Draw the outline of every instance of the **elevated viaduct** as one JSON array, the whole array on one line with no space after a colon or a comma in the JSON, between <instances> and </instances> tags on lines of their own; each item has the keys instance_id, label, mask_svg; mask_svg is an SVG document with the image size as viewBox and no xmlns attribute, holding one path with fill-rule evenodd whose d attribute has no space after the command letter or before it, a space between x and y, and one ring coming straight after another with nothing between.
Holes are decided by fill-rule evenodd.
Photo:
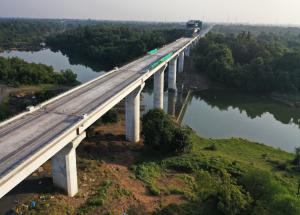
<instances>
[{"instance_id":1,"label":"elevated viaduct","mask_svg":"<svg viewBox=\"0 0 300 215\"><path fill-rule=\"evenodd\" d=\"M29 108L26 112L20 114L0 124L0 199L23 180L33 173L39 167L51 158L52 165L52 172L53 182L56 186L65 190L69 196L73 196L78 192L76 158L76 148L86 136L85 130L103 115L122 100L125 99L126 123L126 138L131 141L136 142L140 141L140 95L146 80L154 75L154 107L159 108L163 108L164 74L167 67L168 69L168 88L176 91L176 74L183 71L184 60L185 56L189 56L190 48L196 44L200 38L206 34L210 29L206 29L194 38L182 38L161 48L155 53L146 55L120 68L116 68L102 76L88 82L72 89L37 106Z\"/></svg>"}]
</instances>

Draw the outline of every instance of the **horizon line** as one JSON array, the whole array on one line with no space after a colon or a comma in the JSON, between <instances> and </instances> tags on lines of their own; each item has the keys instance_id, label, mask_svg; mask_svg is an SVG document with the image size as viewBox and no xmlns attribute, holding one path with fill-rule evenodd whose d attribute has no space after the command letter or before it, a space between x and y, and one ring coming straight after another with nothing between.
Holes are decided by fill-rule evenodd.
<instances>
[{"instance_id":1,"label":"horizon line","mask_svg":"<svg viewBox=\"0 0 300 215\"><path fill-rule=\"evenodd\" d=\"M65 20L86 21L97 21L124 22L134 22L155 23L185 23L189 20L183 21L173 21L159 20L161 21L155 20L144 20L124 19L108 19L84 18L50 18L44 17L42 18L36 17L6 16L0 16L0 19L21 19L42 20ZM268 26L289 27L295 27L300 28L300 24L282 23L263 23L247 22L237 22L217 21L210 21L200 20L206 23L212 24L233 25L242 25L263 26Z\"/></svg>"}]
</instances>

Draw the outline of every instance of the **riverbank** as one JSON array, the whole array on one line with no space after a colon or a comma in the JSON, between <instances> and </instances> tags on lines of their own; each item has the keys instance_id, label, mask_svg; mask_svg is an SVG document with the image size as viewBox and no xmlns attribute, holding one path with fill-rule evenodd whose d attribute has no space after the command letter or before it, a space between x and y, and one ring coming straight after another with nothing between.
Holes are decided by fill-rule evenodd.
<instances>
[{"instance_id":1,"label":"riverbank","mask_svg":"<svg viewBox=\"0 0 300 215\"><path fill-rule=\"evenodd\" d=\"M6 85L1 85L0 88L0 121L1 121L25 111L27 106L36 105L57 95L71 88L70 87L54 85L55 84L42 84L40 85L24 85L17 87L10 87Z\"/></svg>"},{"instance_id":2,"label":"riverbank","mask_svg":"<svg viewBox=\"0 0 300 215\"><path fill-rule=\"evenodd\" d=\"M272 99L283 104L287 105L291 107L295 107L300 108L300 94L288 94L276 93L272 93L270 96Z\"/></svg>"},{"instance_id":3,"label":"riverbank","mask_svg":"<svg viewBox=\"0 0 300 215\"><path fill-rule=\"evenodd\" d=\"M31 178L23 182L10 194L0 201L2 211L5 200L15 193L21 194L28 193L19 200L17 195L14 201L13 210L23 214L121 214L125 212L129 214L190 214L201 211L205 214L220 214L222 210L227 210L233 204L239 204L234 207L244 212L250 205L255 205L251 191L242 180L248 178L250 182L259 180L260 174L264 177L264 181L259 181L266 190L270 189L288 197L289 202L295 202L300 174L299 167L293 164L294 155L283 151L260 144L237 138L216 140L202 138L193 133L191 137L193 145L192 151L183 155L166 157L156 156L143 147L143 143L133 144L124 140L125 133L124 115L121 114L119 123L95 126L77 150L78 166L79 192L74 198L69 198L53 187L50 177L51 169L49 162L35 172ZM37 190L28 190L29 184L34 184L33 189L40 188ZM30 206L33 200L37 205L33 207ZM276 195L270 198L275 201ZM258 175L251 175L255 171ZM219 204L224 204L224 209Z\"/></svg>"},{"instance_id":4,"label":"riverbank","mask_svg":"<svg viewBox=\"0 0 300 215\"><path fill-rule=\"evenodd\" d=\"M0 84L0 102L1 104L3 100L12 93L16 91L17 91L17 89L12 87L10 87L6 85Z\"/></svg>"}]
</instances>

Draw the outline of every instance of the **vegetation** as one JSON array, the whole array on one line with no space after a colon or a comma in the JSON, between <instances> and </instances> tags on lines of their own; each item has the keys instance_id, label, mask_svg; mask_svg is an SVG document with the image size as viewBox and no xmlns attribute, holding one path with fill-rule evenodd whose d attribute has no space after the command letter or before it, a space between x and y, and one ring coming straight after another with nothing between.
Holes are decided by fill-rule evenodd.
<instances>
[{"instance_id":1,"label":"vegetation","mask_svg":"<svg viewBox=\"0 0 300 215\"><path fill-rule=\"evenodd\" d=\"M300 91L300 31L288 34L264 33L257 34L257 32L253 33L244 31L237 34L226 32L222 34L218 33L209 33L206 38L202 39L194 50L195 58L194 58L196 69L207 74L211 79L226 84L231 87L236 87L249 92L269 92L273 91L290 92Z\"/></svg>"},{"instance_id":2,"label":"vegetation","mask_svg":"<svg viewBox=\"0 0 300 215\"><path fill-rule=\"evenodd\" d=\"M164 113L163 110L157 109L153 109L143 116L142 122L143 122L142 128L143 128L142 132L144 139L144 144L151 147L153 149L162 153L169 154L179 154L190 150L191 143L189 138L190 134L190 130L187 128L182 128L179 126L174 124L169 116Z\"/></svg>"},{"instance_id":3,"label":"vegetation","mask_svg":"<svg viewBox=\"0 0 300 215\"><path fill-rule=\"evenodd\" d=\"M176 214L180 215L207 214L252 214L288 214L295 215L300 214L299 184L300 170L300 152L298 148L295 155L260 144L237 138L212 140L201 138L189 129L175 124L170 117L160 110L151 110L143 118L143 133L145 147L134 146L131 153L123 138L118 145L113 134L111 127L107 128L111 135L109 140L102 139L98 141L91 139L86 140L78 150L78 177L80 189L79 193L76 197L71 199L58 193L48 192L41 195L37 194L33 199L38 199L36 207L32 208L22 205L20 210L22 214L113 214L114 207L119 207L118 212L125 211L129 214L149 214L144 207L129 207L138 202L150 207L156 207L154 214L161 215ZM262 41L254 34L243 33L238 35L219 35L211 34L195 49L196 57L196 66L203 69L212 79L249 91L266 92L276 90L284 91L297 90L299 86L294 79L284 82L278 78L282 72L277 68L283 68L280 60L283 56L297 51L285 44L275 45L271 49L269 42ZM117 112L113 110L104 115L94 126L115 122L119 119ZM92 50L92 44L102 44L98 41L94 42L94 31L87 31L91 36L90 40L85 39L86 35L81 39L87 43L87 50ZM240 38L244 38L235 50L240 54L234 52L230 42L237 42ZM299 74L292 69L286 72L289 76ZM92 55L102 53L101 45L97 45L98 49ZM263 62L263 68L255 67L255 62ZM73 38L72 31L61 34ZM100 27L84 27L74 30L87 29L96 29ZM117 50L111 50L112 53L118 56ZM209 64L208 69L203 67L205 62ZM272 52L274 47L282 52ZM254 52L252 48L256 48L262 52ZM144 185L149 192L145 196ZM107 40L122 41L108 37ZM218 101L210 101L215 106ZM257 114L245 109L252 115ZM239 104L235 104L244 108L249 108ZM160 202L157 208L154 202ZM264 82L265 86L256 82ZM128 166L132 172L126 171ZM78 37L74 42L79 42ZM151 196L155 199L152 203ZM79 151L85 148L85 152ZM126 55L122 60L127 59Z\"/></svg>"},{"instance_id":4,"label":"vegetation","mask_svg":"<svg viewBox=\"0 0 300 215\"><path fill-rule=\"evenodd\" d=\"M111 181L104 181L100 186L96 192L92 197L88 199L86 204L78 211L78 214L87 214L87 212L92 210L94 208L98 206L102 206L105 202L108 190L111 187L112 183Z\"/></svg>"},{"instance_id":5,"label":"vegetation","mask_svg":"<svg viewBox=\"0 0 300 215\"><path fill-rule=\"evenodd\" d=\"M15 91L17 92L12 93L8 96L3 99L0 104L0 121L2 121L23 111L29 106L39 104L65 91L67 89L65 88L61 88L58 86L50 84L42 84L44 85L26 86L22 86Z\"/></svg>"},{"instance_id":6,"label":"vegetation","mask_svg":"<svg viewBox=\"0 0 300 215\"><path fill-rule=\"evenodd\" d=\"M293 161L298 158L298 154L293 159L293 155L270 147L240 139L215 140L203 139L192 133L191 135L192 151L180 155L165 158L154 161L145 161L137 165L133 169L137 178L143 181L148 185L150 193L157 195L161 195L182 194L186 199L185 204L173 204L159 209L155 214L250 214L300 214L300 200L297 195L297 189L300 173L298 168ZM178 186L174 187L172 180L177 179ZM160 115L152 116L154 122L156 117L163 118ZM168 183L164 184L161 183L168 178ZM156 123L152 123L153 128L156 127ZM162 126L162 130L166 129L166 127Z\"/></svg>"},{"instance_id":7,"label":"vegetation","mask_svg":"<svg viewBox=\"0 0 300 215\"><path fill-rule=\"evenodd\" d=\"M60 33L68 29L75 28L79 26L94 25L98 25L101 21L85 20L72 20L46 19L33 19L11 18L0 18L0 50L11 49L37 49L41 48L40 43L45 42L46 38L52 35Z\"/></svg>"},{"instance_id":8,"label":"vegetation","mask_svg":"<svg viewBox=\"0 0 300 215\"><path fill-rule=\"evenodd\" d=\"M184 29L162 29L144 26L142 27L123 25L99 25L95 26L84 26L66 31L58 35L52 36L47 39L47 44L51 47L58 49L70 55L76 53L87 58L98 62L99 61L105 66L111 67L114 66L119 65L135 58L139 57L144 54L149 50L156 48L173 41L184 35Z\"/></svg>"},{"instance_id":9,"label":"vegetation","mask_svg":"<svg viewBox=\"0 0 300 215\"><path fill-rule=\"evenodd\" d=\"M13 93L5 98L0 103L0 121L4 120L25 110L26 107L32 105L36 105L64 91L60 86L73 86L79 83L76 79L77 75L70 70L66 70L58 72L53 69L52 67L42 64L29 63L18 58L8 58L0 57L0 83L18 88L17 92Z\"/></svg>"},{"instance_id":10,"label":"vegetation","mask_svg":"<svg viewBox=\"0 0 300 215\"><path fill-rule=\"evenodd\" d=\"M30 85L43 84L53 84L70 86L78 84L76 79L77 75L70 70L67 70L59 72L54 71L52 67L42 64L28 63L25 61L18 58L11 58L7 59L7 58L0 57L0 79L2 83L14 86L30 84Z\"/></svg>"},{"instance_id":11,"label":"vegetation","mask_svg":"<svg viewBox=\"0 0 300 215\"><path fill-rule=\"evenodd\" d=\"M295 155L260 144L237 138L212 140L200 138L193 131L189 136L192 144L191 151L175 155L158 155L145 147L134 144L126 145L123 139L118 142L111 139L107 140L101 139L97 141L92 138L85 141L78 149L78 177L80 189L75 198L68 198L58 191L35 195L30 200L34 199L38 203L35 208L25 207L31 203L26 200L25 205L20 203L19 211L24 214L121 214L125 212L132 215L137 214L190 215L197 214L287 214L295 215L300 213L300 200L297 195L300 172L299 165L294 162L299 155ZM118 129L115 123L108 127L105 124L108 133L118 134ZM50 181L50 191L52 186Z\"/></svg>"},{"instance_id":12,"label":"vegetation","mask_svg":"<svg viewBox=\"0 0 300 215\"><path fill-rule=\"evenodd\" d=\"M59 22L47 20L13 19L0 19L0 49L20 48L39 47L40 43L44 40L47 35L54 33L58 31L61 31L62 27Z\"/></svg>"},{"instance_id":13,"label":"vegetation","mask_svg":"<svg viewBox=\"0 0 300 215\"><path fill-rule=\"evenodd\" d=\"M117 123L119 120L119 116L117 110L113 109L109 110L105 115L103 115L100 119L103 124L112 123Z\"/></svg>"}]
</instances>

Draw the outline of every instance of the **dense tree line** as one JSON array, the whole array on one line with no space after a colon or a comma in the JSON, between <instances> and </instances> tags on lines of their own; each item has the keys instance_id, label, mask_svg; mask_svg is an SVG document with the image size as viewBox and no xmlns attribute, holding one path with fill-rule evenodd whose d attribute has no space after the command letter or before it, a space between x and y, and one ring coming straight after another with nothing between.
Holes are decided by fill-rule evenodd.
<instances>
[{"instance_id":1,"label":"dense tree line","mask_svg":"<svg viewBox=\"0 0 300 215\"><path fill-rule=\"evenodd\" d=\"M62 30L63 26L59 22L55 21L45 20L36 20L14 19L0 19L0 49L21 48L26 48L34 46L35 47L39 45L45 38L48 35Z\"/></svg>"},{"instance_id":2,"label":"dense tree line","mask_svg":"<svg viewBox=\"0 0 300 215\"><path fill-rule=\"evenodd\" d=\"M1 83L10 85L17 86L21 84L29 84L27 85L36 84L47 84L70 85L74 85L78 83L76 79L77 75L70 70L67 70L58 72L54 71L53 67L41 64L29 63L25 61L18 58L6 58L0 57L0 79Z\"/></svg>"},{"instance_id":3,"label":"dense tree line","mask_svg":"<svg viewBox=\"0 0 300 215\"><path fill-rule=\"evenodd\" d=\"M0 18L0 50L15 48L20 49L30 49L39 47L40 43L45 41L47 37L55 35L69 29L73 29L82 26L98 26L102 28L109 26L126 26L143 29L159 29L163 28L168 29L179 28L183 29L184 25L177 23L159 23L131 22L110 21L88 20L83 20L61 19L33 19L11 18Z\"/></svg>"},{"instance_id":4,"label":"dense tree line","mask_svg":"<svg viewBox=\"0 0 300 215\"><path fill-rule=\"evenodd\" d=\"M104 22L99 21L89 20L80 20L58 19L32 19L10 18L0 18L0 49L9 49L13 48L20 49L31 49L40 47L40 43L45 41L48 36L57 34L69 29L75 28L80 26L93 25L97 25Z\"/></svg>"},{"instance_id":5,"label":"dense tree line","mask_svg":"<svg viewBox=\"0 0 300 215\"><path fill-rule=\"evenodd\" d=\"M96 26L84 26L66 31L61 34L53 36L48 38L47 43L50 47L61 50L69 55L69 53L76 53L95 61L100 62L105 66L114 66L119 65L144 54L149 50L153 49L180 38L184 33L184 29L165 28L161 29L156 27L148 27L121 25L100 25Z\"/></svg>"},{"instance_id":6,"label":"dense tree line","mask_svg":"<svg viewBox=\"0 0 300 215\"><path fill-rule=\"evenodd\" d=\"M206 38L202 39L194 50L195 58L195 65L198 71L204 72L212 79L226 84L235 87L251 92L291 91L296 91L300 90L300 49L297 43L300 43L300 31L299 35L295 33L285 37L280 36L275 33L264 33L256 35L252 33L243 31L238 34L222 34L210 33ZM294 45L291 45L291 41L294 41Z\"/></svg>"}]
</instances>

